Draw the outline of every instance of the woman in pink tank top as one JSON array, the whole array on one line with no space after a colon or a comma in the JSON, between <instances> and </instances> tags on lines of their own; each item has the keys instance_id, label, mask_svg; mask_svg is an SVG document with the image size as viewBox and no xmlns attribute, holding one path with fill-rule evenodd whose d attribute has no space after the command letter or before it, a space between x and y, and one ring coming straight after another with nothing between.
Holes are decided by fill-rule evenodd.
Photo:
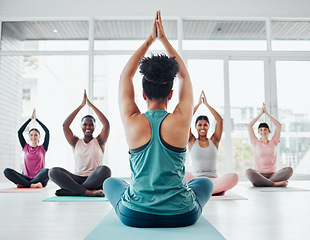
<instances>
[{"instance_id":1,"label":"woman in pink tank top","mask_svg":"<svg viewBox=\"0 0 310 240\"><path fill-rule=\"evenodd\" d=\"M82 104L69 115L63 124L63 128L65 136L68 142L73 148L75 163L75 172L74 174L60 167L55 167L51 169L49 174L52 181L62 188L58 190L54 193L58 196L73 196L78 195L94 197L104 197L102 186L104 181L111 176L111 170L106 166L102 165L103 156L105 144L109 135L109 122L102 112L93 105L89 100L86 94L85 90ZM81 127L84 134L83 139L79 139L76 135L75 136L70 128L71 124L78 113L86 104L93 109L103 126L103 127L100 133L97 137L93 137L93 133L95 129L95 119L93 116L89 115L84 116L81 121Z\"/></svg>"},{"instance_id":2,"label":"woman in pink tank top","mask_svg":"<svg viewBox=\"0 0 310 240\"><path fill-rule=\"evenodd\" d=\"M260 114L249 123L248 128L249 133L252 145L253 145L255 158L255 169L250 168L246 170L247 176L251 182L255 187L286 187L288 183L288 179L292 176L294 170L290 167L286 167L276 172L277 149L276 148L280 140L281 128L281 124L273 117L267 112L265 104L263 104ZM252 127L255 123L264 113L269 117L276 127L275 134L270 141L268 137L271 132L267 123L260 123L258 128L258 132L261 137L260 140L256 137Z\"/></svg>"},{"instance_id":3,"label":"woman in pink tank top","mask_svg":"<svg viewBox=\"0 0 310 240\"><path fill-rule=\"evenodd\" d=\"M23 169L22 174L10 168L6 168L4 171L4 175L11 181L16 184L18 188L41 188L46 186L49 179L48 174L48 170L45 166L45 155L47 151L49 143L49 131L45 125L40 121L36 117L36 111L34 108L32 115L21 127L18 132L18 137L22 148L24 152L24 165ZM38 129L34 128L29 130L29 137L30 143L27 143L24 138L23 133L28 125L32 120L38 122L45 132L45 136L43 144L39 146L40 133Z\"/></svg>"}]
</instances>

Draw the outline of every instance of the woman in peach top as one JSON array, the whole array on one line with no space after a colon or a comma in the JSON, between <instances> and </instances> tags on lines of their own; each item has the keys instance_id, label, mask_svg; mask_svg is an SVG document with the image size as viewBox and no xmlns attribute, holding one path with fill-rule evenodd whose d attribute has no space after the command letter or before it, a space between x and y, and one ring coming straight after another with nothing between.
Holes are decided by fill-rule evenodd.
<instances>
[{"instance_id":1,"label":"woman in peach top","mask_svg":"<svg viewBox=\"0 0 310 240\"><path fill-rule=\"evenodd\" d=\"M291 167L286 167L276 172L276 167L277 153L276 148L280 140L281 128L281 124L273 117L268 113L264 103L260 114L249 123L248 128L249 133L252 144L254 148L255 160L255 169L251 169L251 168L246 171L247 176L251 182L255 187L286 187L288 183L288 179L292 176L293 170ZM260 123L258 128L258 132L261 137L260 139L257 138L253 130L253 126L255 123L264 113L269 117L271 121L275 124L276 128L274 135L270 141L268 137L271 132L267 123Z\"/></svg>"}]
</instances>

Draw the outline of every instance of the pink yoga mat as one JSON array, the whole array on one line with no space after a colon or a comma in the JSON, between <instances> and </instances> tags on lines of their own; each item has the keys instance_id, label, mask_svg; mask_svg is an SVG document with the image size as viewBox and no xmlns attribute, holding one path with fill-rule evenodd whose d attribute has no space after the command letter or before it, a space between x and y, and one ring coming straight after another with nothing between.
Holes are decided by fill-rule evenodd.
<instances>
[{"instance_id":1,"label":"pink yoga mat","mask_svg":"<svg viewBox=\"0 0 310 240\"><path fill-rule=\"evenodd\" d=\"M210 201L214 201L231 200L248 200L248 199L233 192L229 192L229 191L224 194L226 195L218 196L211 196Z\"/></svg>"},{"instance_id":2,"label":"pink yoga mat","mask_svg":"<svg viewBox=\"0 0 310 240\"><path fill-rule=\"evenodd\" d=\"M45 190L42 188L10 188L6 189L0 189L0 193L37 193L43 191L41 190Z\"/></svg>"}]
</instances>

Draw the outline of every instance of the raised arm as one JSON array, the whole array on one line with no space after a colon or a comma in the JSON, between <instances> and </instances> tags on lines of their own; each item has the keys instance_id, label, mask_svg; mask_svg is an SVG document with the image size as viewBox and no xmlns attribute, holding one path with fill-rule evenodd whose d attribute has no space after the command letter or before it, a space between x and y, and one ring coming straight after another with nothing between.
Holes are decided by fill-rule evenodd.
<instances>
[{"instance_id":1,"label":"raised arm","mask_svg":"<svg viewBox=\"0 0 310 240\"><path fill-rule=\"evenodd\" d=\"M179 71L178 75L179 83L179 102L174 110L174 114L180 114L190 123L192 117L193 105L193 95L192 86L189 74L184 63L181 58L176 51L169 42L166 37L164 31L162 23L160 10L157 14L159 19L156 19L157 36L162 43L170 57L175 57L179 65Z\"/></svg>"},{"instance_id":2,"label":"raised arm","mask_svg":"<svg viewBox=\"0 0 310 240\"><path fill-rule=\"evenodd\" d=\"M29 118L20 128L18 131L18 135L19 141L21 145L22 148L24 148L26 144L26 141L23 135L23 133L27 126L30 122L33 119Z\"/></svg>"},{"instance_id":3,"label":"raised arm","mask_svg":"<svg viewBox=\"0 0 310 240\"><path fill-rule=\"evenodd\" d=\"M264 103L261 111L260 114L251 121L248 125L248 130L251 142L253 142L253 139L256 137L254 132L253 130L253 126L262 115L264 113L264 109L263 111L265 105Z\"/></svg>"},{"instance_id":4,"label":"raised arm","mask_svg":"<svg viewBox=\"0 0 310 240\"><path fill-rule=\"evenodd\" d=\"M106 118L104 114L91 103L87 97L86 100L86 101L88 105L92 108L98 117L103 126L103 127L100 133L97 137L97 139L100 145L105 145L106 142L109 135L110 128L108 119Z\"/></svg>"},{"instance_id":5,"label":"raised arm","mask_svg":"<svg viewBox=\"0 0 310 240\"><path fill-rule=\"evenodd\" d=\"M45 132L45 136L43 144L43 146L46 151L48 150L49 140L50 136L48 128L40 121L38 121L40 120L36 118L36 120L43 129Z\"/></svg>"},{"instance_id":6,"label":"raised arm","mask_svg":"<svg viewBox=\"0 0 310 240\"><path fill-rule=\"evenodd\" d=\"M218 148L219 143L221 139L223 128L223 120L222 118L217 111L210 106L207 101L206 98L204 91L202 91L203 97L203 102L207 107L210 111L211 113L214 117L216 121L215 131L211 137L212 142L214 143L217 148Z\"/></svg>"},{"instance_id":7,"label":"raised arm","mask_svg":"<svg viewBox=\"0 0 310 240\"><path fill-rule=\"evenodd\" d=\"M193 133L192 132L191 127L190 129L189 139L188 146L189 144L189 148L190 150L192 146L196 140L196 139ZM198 103L195 106L193 110L193 115L194 115L201 104L202 104L203 101L202 92L199 97Z\"/></svg>"},{"instance_id":8,"label":"raised arm","mask_svg":"<svg viewBox=\"0 0 310 240\"><path fill-rule=\"evenodd\" d=\"M76 116L81 109L85 106L87 97L86 94L86 90L84 90L84 95L83 100L80 106L73 111L66 119L63 124L63 130L66 138L69 144L73 147L75 147L75 145L78 139L78 137L74 135L71 129L70 130L70 126Z\"/></svg>"},{"instance_id":9,"label":"raised arm","mask_svg":"<svg viewBox=\"0 0 310 240\"><path fill-rule=\"evenodd\" d=\"M265 114L269 117L274 124L275 124L276 128L274 136L280 141L281 129L281 123L269 114L266 109L265 105L263 105L263 110Z\"/></svg>"},{"instance_id":10,"label":"raised arm","mask_svg":"<svg viewBox=\"0 0 310 240\"><path fill-rule=\"evenodd\" d=\"M151 34L148 38L140 47L131 57L125 66L122 72L119 83L119 91L118 95L119 99L119 104L121 117L124 124L131 116L141 113L135 102L135 96L133 82L133 78L138 68L139 63L151 45L156 39L156 26L154 22Z\"/></svg>"}]
</instances>

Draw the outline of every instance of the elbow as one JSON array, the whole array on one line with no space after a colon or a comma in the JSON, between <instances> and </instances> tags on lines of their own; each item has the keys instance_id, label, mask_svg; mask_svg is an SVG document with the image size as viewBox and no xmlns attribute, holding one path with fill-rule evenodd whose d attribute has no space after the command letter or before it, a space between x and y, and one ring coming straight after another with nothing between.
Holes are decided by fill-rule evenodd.
<instances>
[{"instance_id":1,"label":"elbow","mask_svg":"<svg viewBox=\"0 0 310 240\"><path fill-rule=\"evenodd\" d=\"M63 130L67 129L68 127L68 126L64 121L63 126Z\"/></svg>"},{"instance_id":2,"label":"elbow","mask_svg":"<svg viewBox=\"0 0 310 240\"><path fill-rule=\"evenodd\" d=\"M110 124L108 120L107 120L104 126L108 132L110 129Z\"/></svg>"},{"instance_id":3,"label":"elbow","mask_svg":"<svg viewBox=\"0 0 310 240\"><path fill-rule=\"evenodd\" d=\"M222 127L223 125L223 118L221 116L218 121L218 122Z\"/></svg>"}]
</instances>

